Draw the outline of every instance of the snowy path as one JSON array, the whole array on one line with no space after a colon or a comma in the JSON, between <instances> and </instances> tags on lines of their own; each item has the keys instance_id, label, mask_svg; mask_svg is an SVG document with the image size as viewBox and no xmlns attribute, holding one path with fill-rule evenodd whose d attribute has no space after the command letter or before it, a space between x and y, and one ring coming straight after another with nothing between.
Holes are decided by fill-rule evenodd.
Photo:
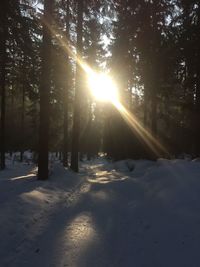
<instances>
[{"instance_id":1,"label":"snowy path","mask_svg":"<svg viewBox=\"0 0 200 267\"><path fill-rule=\"evenodd\" d=\"M148 162L131 173L127 171L122 172L107 168L103 165L97 165L85 166L80 175L76 175L64 170L58 165L55 169L55 177L45 184L34 180L35 178L31 176L24 181L20 181L21 193L19 188L6 188L14 193L15 197L20 195L20 203L17 202L15 207L10 199L11 209L16 208L20 211L22 215L18 216L15 221L17 225L13 231L13 224L6 226L1 225L0 232L7 247L0 243L0 247L5 249L0 253L1 267L33 267L37 266L52 267L129 267L200 267L199 249L200 245L200 200L199 194L200 184L199 179L200 163L188 163L163 166ZM22 199L23 188L30 192ZM8 227L11 231L8 236L3 236L3 231L8 232ZM28 212L26 204L33 209ZM39 197L30 200L30 195ZM3 207L8 200L5 196ZM192 175L187 183L188 174ZM7 216L14 216L8 212ZM4 211L0 208L0 212Z\"/></svg>"}]
</instances>

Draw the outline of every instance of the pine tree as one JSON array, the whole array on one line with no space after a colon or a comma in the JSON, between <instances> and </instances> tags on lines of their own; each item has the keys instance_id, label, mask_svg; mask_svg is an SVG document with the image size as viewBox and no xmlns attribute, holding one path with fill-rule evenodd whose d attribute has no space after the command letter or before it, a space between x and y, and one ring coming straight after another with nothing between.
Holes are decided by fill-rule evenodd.
<instances>
[{"instance_id":1,"label":"pine tree","mask_svg":"<svg viewBox=\"0 0 200 267\"><path fill-rule=\"evenodd\" d=\"M79 159L80 135L80 110L82 94L82 71L81 67L77 61L76 68L76 88L75 92L74 109L73 124L72 139L71 160L71 169L77 173L79 169L78 164ZM83 33L83 18L84 2L83 0L79 0L78 2L77 21L78 19L77 26L77 51L79 58L80 61L82 57L83 47L82 39Z\"/></svg>"},{"instance_id":2,"label":"pine tree","mask_svg":"<svg viewBox=\"0 0 200 267\"><path fill-rule=\"evenodd\" d=\"M40 98L40 123L39 142L39 146L38 169L38 180L44 180L48 179L48 162L49 128L49 115L50 103L51 73L51 32L50 28L52 24L53 1L44 0L44 5L43 28L43 37L42 60L42 73L41 77Z\"/></svg>"},{"instance_id":3,"label":"pine tree","mask_svg":"<svg viewBox=\"0 0 200 267\"><path fill-rule=\"evenodd\" d=\"M4 0L3 0L1 4L0 9L1 27L0 25L1 33L0 51L1 65L0 73L1 75L0 83L1 89L1 115L0 136L0 154L1 158L0 165L1 169L5 169L5 122L6 94L6 73L7 59L6 42L8 34L8 23L7 19L8 15L8 1Z\"/></svg>"},{"instance_id":4,"label":"pine tree","mask_svg":"<svg viewBox=\"0 0 200 267\"><path fill-rule=\"evenodd\" d=\"M68 166L68 162L69 142L69 93L70 81L69 83L70 77L70 62L68 53L67 52L65 56L66 62L65 61L66 67L66 75L64 91L64 128L63 147L63 164L66 168ZM66 36L67 46L69 46L70 36L69 30L70 22L70 2L71 1L67 0L65 9L66 13L65 19L65 23L66 31L65 29Z\"/></svg>"}]
</instances>

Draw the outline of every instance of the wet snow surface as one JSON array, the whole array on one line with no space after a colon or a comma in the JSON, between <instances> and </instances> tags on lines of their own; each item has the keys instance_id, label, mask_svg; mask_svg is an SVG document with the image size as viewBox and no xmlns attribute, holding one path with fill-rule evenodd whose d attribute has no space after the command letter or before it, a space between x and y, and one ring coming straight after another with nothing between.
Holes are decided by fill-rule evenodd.
<instances>
[{"instance_id":1,"label":"wet snow surface","mask_svg":"<svg viewBox=\"0 0 200 267\"><path fill-rule=\"evenodd\" d=\"M65 266L72 267L154 267L200 267L200 261L199 251L200 245L200 161L170 160L161 159L156 162L142 160L138 161L129 160L113 163L108 163L101 160L91 163L87 162L82 165L81 171L78 175L64 169L59 163L55 163L53 172L48 182L36 181L34 166L21 164L9 165L5 171L0 172L0 267L7 267L43 267Z\"/></svg>"}]
</instances>

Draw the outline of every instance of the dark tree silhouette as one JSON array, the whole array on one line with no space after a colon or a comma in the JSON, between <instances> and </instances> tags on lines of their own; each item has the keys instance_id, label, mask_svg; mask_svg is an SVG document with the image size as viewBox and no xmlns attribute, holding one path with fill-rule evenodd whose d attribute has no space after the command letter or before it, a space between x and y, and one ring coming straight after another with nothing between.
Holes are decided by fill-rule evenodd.
<instances>
[{"instance_id":1,"label":"dark tree silhouette","mask_svg":"<svg viewBox=\"0 0 200 267\"><path fill-rule=\"evenodd\" d=\"M1 67L0 72L1 78L0 76L1 96L1 114L0 135L0 157L1 155L0 161L0 165L1 169L5 169L5 118L6 98L6 66L7 58L6 43L8 32L8 24L7 20L8 6L8 1L4 0L3 0L0 7L1 30L1 34L0 49L0 53L1 63L0 61Z\"/></svg>"},{"instance_id":2,"label":"dark tree silhouette","mask_svg":"<svg viewBox=\"0 0 200 267\"><path fill-rule=\"evenodd\" d=\"M66 75L64 91L64 128L63 147L63 164L66 168L68 166L68 162L69 142L69 90L70 82L69 84L70 74L70 66L69 57L68 53L66 53L65 57L66 59L66 63L65 61L66 67ZM66 11L65 21L66 33L66 40L67 44L65 45L69 46L69 42L70 36L69 32L70 22L70 2L71 1L67 0L65 9Z\"/></svg>"},{"instance_id":3,"label":"dark tree silhouette","mask_svg":"<svg viewBox=\"0 0 200 267\"><path fill-rule=\"evenodd\" d=\"M48 179L48 155L49 133L49 123L50 101L51 75L51 32L50 28L52 23L53 1L44 0L44 15L42 20L43 28L43 36L42 59L42 72L41 76L40 99L40 120L39 143L39 147L38 168L38 180L44 180Z\"/></svg>"},{"instance_id":4,"label":"dark tree silhouette","mask_svg":"<svg viewBox=\"0 0 200 267\"><path fill-rule=\"evenodd\" d=\"M73 123L72 140L71 161L71 169L76 172L78 172L79 168L78 164L79 158L79 150L80 144L79 146L80 132L80 122L81 102L81 95L82 83L81 81L82 71L81 67L77 62L76 67L76 88L75 92L74 111ZM84 2L83 0L79 0L78 3L78 9L77 14L78 18L77 29L77 51L80 58L80 60L82 56L83 42L82 44L83 30L83 18Z\"/></svg>"}]
</instances>

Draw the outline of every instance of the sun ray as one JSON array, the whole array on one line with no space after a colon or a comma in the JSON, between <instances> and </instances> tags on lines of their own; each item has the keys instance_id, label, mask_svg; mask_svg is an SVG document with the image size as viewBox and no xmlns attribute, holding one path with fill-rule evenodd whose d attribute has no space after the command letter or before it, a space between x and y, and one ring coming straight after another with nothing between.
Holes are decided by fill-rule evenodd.
<instances>
[{"instance_id":1,"label":"sun ray","mask_svg":"<svg viewBox=\"0 0 200 267\"><path fill-rule=\"evenodd\" d=\"M93 73L89 75L88 76L88 81L90 89L92 93L96 99L102 101L107 102L117 101L118 99L118 92L117 87L111 78L107 75L103 73Z\"/></svg>"},{"instance_id":2,"label":"sun ray","mask_svg":"<svg viewBox=\"0 0 200 267\"><path fill-rule=\"evenodd\" d=\"M111 78L110 78L104 74L99 74L92 70L90 66L84 62L81 56L78 51L74 52L69 45L69 40L64 36L60 33L54 30L51 26L44 22L47 27L52 34L57 40L63 48L66 53L73 58L78 65L82 68L89 78L89 82L91 87L93 87L96 97L104 101L109 101L115 106L131 129L135 131L143 140L150 149L159 157L163 153L168 156L170 155L164 146L160 144L160 142L146 129L142 125L136 117L132 113L127 110L119 100L116 86Z\"/></svg>"},{"instance_id":3,"label":"sun ray","mask_svg":"<svg viewBox=\"0 0 200 267\"><path fill-rule=\"evenodd\" d=\"M117 101L113 101L113 105L115 106L129 126L132 130L136 130L135 131L138 135L155 154L155 155L159 156L163 155L163 154L168 156L170 155L166 148L146 129L142 125L139 121L134 115L134 114L129 111L125 108L121 102Z\"/></svg>"},{"instance_id":4,"label":"sun ray","mask_svg":"<svg viewBox=\"0 0 200 267\"><path fill-rule=\"evenodd\" d=\"M79 52L80 51L73 51L70 46L70 40L68 40L66 36L63 36L63 32L59 31L58 29L56 30L43 19L43 22L48 29L54 37L59 43L62 47L63 50L80 66L83 70L84 71L89 75L95 74L94 73L94 72L90 66L83 61L82 57Z\"/></svg>"}]
</instances>

